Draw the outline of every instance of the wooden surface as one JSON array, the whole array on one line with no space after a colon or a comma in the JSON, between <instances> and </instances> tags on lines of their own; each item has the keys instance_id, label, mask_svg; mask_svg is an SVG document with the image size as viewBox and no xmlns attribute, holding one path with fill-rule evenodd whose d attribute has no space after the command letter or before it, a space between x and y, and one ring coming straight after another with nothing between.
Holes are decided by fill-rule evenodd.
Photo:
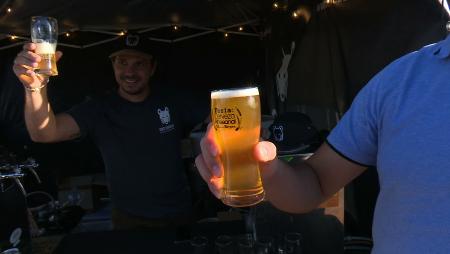
<instances>
[{"instance_id":1,"label":"wooden surface","mask_svg":"<svg viewBox=\"0 0 450 254\"><path fill-rule=\"evenodd\" d=\"M56 248L59 243L63 237L63 235L56 235L54 236L49 236L37 237L32 239L32 253L35 254L51 254Z\"/></svg>"},{"instance_id":2,"label":"wooden surface","mask_svg":"<svg viewBox=\"0 0 450 254\"><path fill-rule=\"evenodd\" d=\"M325 214L328 215L332 215L336 217L343 225L344 223L344 189L341 189L339 192L334 195L320 206L321 208L325 208Z\"/></svg>"}]
</instances>

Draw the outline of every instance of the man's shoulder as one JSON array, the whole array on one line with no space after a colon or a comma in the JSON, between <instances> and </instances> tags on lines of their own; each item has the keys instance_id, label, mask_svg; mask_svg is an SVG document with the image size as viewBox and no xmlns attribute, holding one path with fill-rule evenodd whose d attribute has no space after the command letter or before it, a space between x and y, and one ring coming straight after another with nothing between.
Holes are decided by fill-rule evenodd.
<instances>
[{"instance_id":1,"label":"man's shoulder","mask_svg":"<svg viewBox=\"0 0 450 254\"><path fill-rule=\"evenodd\" d=\"M190 100L195 100L196 98L195 93L189 89L171 85L168 85L154 90L154 97L152 98L155 98L161 101L179 106Z\"/></svg>"},{"instance_id":2,"label":"man's shoulder","mask_svg":"<svg viewBox=\"0 0 450 254\"><path fill-rule=\"evenodd\" d=\"M93 110L98 109L99 109L104 105L114 103L114 101L116 101L114 93L110 92L103 92L105 93L88 95L85 96L83 101L76 105L75 106L75 107L80 108L80 107L85 108L89 108Z\"/></svg>"},{"instance_id":3,"label":"man's shoulder","mask_svg":"<svg viewBox=\"0 0 450 254\"><path fill-rule=\"evenodd\" d=\"M173 98L173 96L180 94L187 91L188 89L169 83L164 83L158 82L158 84L152 86L153 91L159 96L164 97L169 97Z\"/></svg>"},{"instance_id":4,"label":"man's shoulder","mask_svg":"<svg viewBox=\"0 0 450 254\"><path fill-rule=\"evenodd\" d=\"M111 104L116 103L121 100L119 100L119 96L116 91L111 90L107 90L100 93L89 96L92 103L99 104Z\"/></svg>"},{"instance_id":5,"label":"man's shoulder","mask_svg":"<svg viewBox=\"0 0 450 254\"><path fill-rule=\"evenodd\" d=\"M391 65L396 66L402 66L402 65L414 63L415 64L427 64L430 60L438 58L439 56L447 45L445 45L449 42L446 40L442 40L437 42L429 44L426 45L417 50L408 53L400 57L392 62Z\"/></svg>"},{"instance_id":6,"label":"man's shoulder","mask_svg":"<svg viewBox=\"0 0 450 254\"><path fill-rule=\"evenodd\" d=\"M437 55L442 46L443 41L427 45L415 51L406 54L394 60L384 67L378 74L378 76L383 76L381 77L391 79L400 78L404 75L421 75L421 71L417 71L426 68L430 68L433 63L437 63L436 60L438 59Z\"/></svg>"}]
</instances>

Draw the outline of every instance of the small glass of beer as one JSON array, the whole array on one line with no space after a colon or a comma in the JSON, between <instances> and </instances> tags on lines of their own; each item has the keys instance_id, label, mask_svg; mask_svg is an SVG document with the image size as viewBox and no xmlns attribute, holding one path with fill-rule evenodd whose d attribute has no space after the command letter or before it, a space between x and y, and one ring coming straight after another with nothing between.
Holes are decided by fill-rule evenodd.
<instances>
[{"instance_id":1,"label":"small glass of beer","mask_svg":"<svg viewBox=\"0 0 450 254\"><path fill-rule=\"evenodd\" d=\"M253 152L254 146L259 142L260 134L261 114L259 92L257 87L251 87L247 88L218 90L211 93L211 114L217 142L221 151L221 159L224 171L223 178L223 188L221 198L224 204L235 207L251 206L263 200L264 196L264 190L261 181L258 162L254 160Z\"/></svg>"},{"instance_id":2,"label":"small glass of beer","mask_svg":"<svg viewBox=\"0 0 450 254\"><path fill-rule=\"evenodd\" d=\"M35 16L31 18L31 38L32 42L36 44L36 48L35 53L41 57L41 61L34 71L38 74L49 76L54 76L58 75L56 64L55 52L57 43L58 33L58 24L56 19L51 17L39 16Z\"/></svg>"}]
</instances>

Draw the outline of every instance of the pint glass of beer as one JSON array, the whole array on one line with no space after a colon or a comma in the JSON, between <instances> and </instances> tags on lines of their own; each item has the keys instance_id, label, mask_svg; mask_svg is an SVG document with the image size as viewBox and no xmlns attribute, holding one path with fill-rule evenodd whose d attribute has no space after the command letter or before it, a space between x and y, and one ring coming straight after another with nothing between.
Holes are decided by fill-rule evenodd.
<instances>
[{"instance_id":1,"label":"pint glass of beer","mask_svg":"<svg viewBox=\"0 0 450 254\"><path fill-rule=\"evenodd\" d=\"M58 75L56 64L55 53L57 43L58 33L58 27L57 20L53 18L49 17L40 16L36 16L31 18L31 36L32 42L36 44L36 48L35 53L41 57L41 61L34 71L38 74L49 76L54 76Z\"/></svg>"},{"instance_id":2,"label":"pint glass of beer","mask_svg":"<svg viewBox=\"0 0 450 254\"><path fill-rule=\"evenodd\" d=\"M216 137L221 153L221 159L224 168L223 183L223 191L221 196L222 202L229 206L240 207L253 205L264 199L264 192L261 181L258 163L254 158L253 153L254 146L259 142L261 117L259 92L257 87L249 87L251 88L219 90L211 92L211 114Z\"/></svg>"}]
</instances>

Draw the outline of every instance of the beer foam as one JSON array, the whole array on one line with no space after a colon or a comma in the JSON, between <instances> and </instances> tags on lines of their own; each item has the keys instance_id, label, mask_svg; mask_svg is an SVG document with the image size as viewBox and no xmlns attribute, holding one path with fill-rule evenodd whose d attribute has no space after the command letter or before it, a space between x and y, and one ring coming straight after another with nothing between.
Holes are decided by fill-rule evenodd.
<instances>
[{"instance_id":1,"label":"beer foam","mask_svg":"<svg viewBox=\"0 0 450 254\"><path fill-rule=\"evenodd\" d=\"M227 98L236 97L242 97L259 95L259 92L257 87L251 87L249 88L239 89L219 90L211 92L211 99Z\"/></svg>"},{"instance_id":2,"label":"beer foam","mask_svg":"<svg viewBox=\"0 0 450 254\"><path fill-rule=\"evenodd\" d=\"M53 44L48 42L43 42L41 43L36 43L36 48L35 52L38 54L54 54L55 52L55 46L57 46Z\"/></svg>"}]
</instances>

